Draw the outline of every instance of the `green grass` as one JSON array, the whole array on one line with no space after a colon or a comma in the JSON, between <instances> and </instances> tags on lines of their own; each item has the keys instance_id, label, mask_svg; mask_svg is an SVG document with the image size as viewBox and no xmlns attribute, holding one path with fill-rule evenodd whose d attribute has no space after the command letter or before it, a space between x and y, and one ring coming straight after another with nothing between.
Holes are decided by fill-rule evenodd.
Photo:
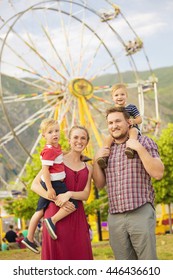
<instances>
[{"instance_id":1,"label":"green grass","mask_svg":"<svg viewBox=\"0 0 173 280\"><path fill-rule=\"evenodd\" d=\"M173 260L173 235L167 234L169 235L157 235L157 247L158 259L161 260ZM40 260L40 254L36 254L27 249L17 249L19 250L15 250L0 252L0 260ZM92 243L93 253L95 261L96 260L113 260L114 258L113 254L108 241L101 241L103 242Z\"/></svg>"}]
</instances>

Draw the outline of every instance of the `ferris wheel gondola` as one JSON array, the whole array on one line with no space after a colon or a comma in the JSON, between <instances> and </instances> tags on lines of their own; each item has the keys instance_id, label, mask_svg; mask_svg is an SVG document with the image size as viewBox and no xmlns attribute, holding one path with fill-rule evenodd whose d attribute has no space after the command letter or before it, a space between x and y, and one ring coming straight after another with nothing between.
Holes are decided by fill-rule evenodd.
<instances>
[{"instance_id":1,"label":"ferris wheel gondola","mask_svg":"<svg viewBox=\"0 0 173 280\"><path fill-rule=\"evenodd\" d=\"M103 0L98 3L91 1L67 0L57 1L53 0L45 1L25 1L25 7L21 8L22 1L11 1L9 8L9 17L0 18L1 45L0 52L0 98L3 118L1 124L5 128L0 138L0 152L6 161L10 161L17 173L17 177L21 179L26 162L30 161L40 138L38 134L39 125L43 117L53 116L58 119L66 134L73 124L79 123L87 127L91 135L91 140L88 152L89 157L93 157L93 149L102 145L102 135L106 128L103 116L106 108L112 105L109 94L112 83L125 82L129 88L134 87L139 100L139 105L141 112L145 117L144 102L144 82L140 75L135 58L136 52L127 54L126 46L128 37L139 38L119 7L114 3ZM120 65L128 61L134 77L131 82L124 80ZM143 57L149 70L150 76L154 77L150 64L142 43L138 49L138 53L143 50ZM21 84L16 92L8 92L7 75L11 76L11 81L15 84ZM118 30L116 21L126 23L128 32L124 35ZM101 77L109 73L114 73L114 79L109 83ZM151 83L157 99L157 82L153 79ZM112 13L105 12L105 19L100 11L103 7ZM155 118L159 118L158 113Z\"/></svg>"}]
</instances>

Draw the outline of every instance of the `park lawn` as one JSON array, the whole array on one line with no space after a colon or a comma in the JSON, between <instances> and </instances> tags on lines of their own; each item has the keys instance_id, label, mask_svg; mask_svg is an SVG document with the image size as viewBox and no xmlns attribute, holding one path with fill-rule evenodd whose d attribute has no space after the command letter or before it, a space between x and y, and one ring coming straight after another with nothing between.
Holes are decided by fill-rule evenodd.
<instances>
[{"instance_id":1,"label":"park lawn","mask_svg":"<svg viewBox=\"0 0 173 280\"><path fill-rule=\"evenodd\" d=\"M165 235L157 235L157 247L158 259L161 260L173 260L173 235L169 234ZM40 260L40 254L36 254L32 252L28 249L20 249L16 250L7 251L1 252L0 250L0 260ZM100 241L102 242L92 243L92 244L94 259L97 260L113 260L114 258L113 254L108 241Z\"/></svg>"}]
</instances>

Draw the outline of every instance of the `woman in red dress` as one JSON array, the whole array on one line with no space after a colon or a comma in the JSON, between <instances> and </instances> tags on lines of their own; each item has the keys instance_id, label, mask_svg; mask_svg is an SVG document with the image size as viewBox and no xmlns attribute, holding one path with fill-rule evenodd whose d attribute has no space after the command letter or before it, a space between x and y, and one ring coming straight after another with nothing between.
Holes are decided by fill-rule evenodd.
<instances>
[{"instance_id":1,"label":"woman in red dress","mask_svg":"<svg viewBox=\"0 0 173 280\"><path fill-rule=\"evenodd\" d=\"M56 231L57 239L53 240L48 233L43 222L42 248L41 257L42 260L92 260L93 257L88 225L84 210L83 201L88 199L90 192L92 171L92 167L81 160L81 154L88 144L89 138L88 132L84 127L74 126L71 130L69 136L69 141L71 149L70 152L64 155L64 160L66 176L65 181L67 187L69 191L63 194L58 195L56 202L57 203L51 202L45 212L44 218L48 218L53 216L58 211L59 207L64 207L67 212L69 208L74 207L68 200L71 198L78 200L78 208L73 213L56 223ZM40 184L41 171L33 181L32 190L42 196L47 198L46 192Z\"/></svg>"}]
</instances>

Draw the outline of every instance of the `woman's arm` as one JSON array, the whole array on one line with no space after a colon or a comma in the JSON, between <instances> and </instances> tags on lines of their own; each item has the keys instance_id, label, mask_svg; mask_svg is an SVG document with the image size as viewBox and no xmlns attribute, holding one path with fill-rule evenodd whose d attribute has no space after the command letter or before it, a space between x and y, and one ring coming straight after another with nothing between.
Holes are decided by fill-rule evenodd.
<instances>
[{"instance_id":1,"label":"woman's arm","mask_svg":"<svg viewBox=\"0 0 173 280\"><path fill-rule=\"evenodd\" d=\"M85 201L88 199L90 193L91 185L92 170L93 170L92 166L88 165L87 166L89 171L87 183L83 191L75 191L77 192L71 191L67 191L66 193L62 194L60 194L57 196L56 205L61 204L63 204L71 198L78 200Z\"/></svg>"},{"instance_id":2,"label":"woman's arm","mask_svg":"<svg viewBox=\"0 0 173 280\"><path fill-rule=\"evenodd\" d=\"M42 186L40 182L41 180L42 170L40 170L40 171L34 179L31 186L31 190L33 191L42 197L43 197L49 200L54 202L55 204L55 200L51 199L48 198L48 194L47 192ZM62 209L63 207L65 211L70 212L74 210L75 210L74 204L68 201L66 203L62 205Z\"/></svg>"},{"instance_id":3,"label":"woman's arm","mask_svg":"<svg viewBox=\"0 0 173 280\"><path fill-rule=\"evenodd\" d=\"M40 182L41 180L42 171L41 169L34 179L31 186L31 190L38 194L39 196L43 197L52 201L55 201L53 200L48 198L47 192L42 186Z\"/></svg>"},{"instance_id":4,"label":"woman's arm","mask_svg":"<svg viewBox=\"0 0 173 280\"><path fill-rule=\"evenodd\" d=\"M46 184L47 190L47 197L50 199L55 199L56 197L56 193L52 186L50 175L49 167L51 167L47 165L43 165L42 168L42 172L45 184Z\"/></svg>"}]
</instances>

